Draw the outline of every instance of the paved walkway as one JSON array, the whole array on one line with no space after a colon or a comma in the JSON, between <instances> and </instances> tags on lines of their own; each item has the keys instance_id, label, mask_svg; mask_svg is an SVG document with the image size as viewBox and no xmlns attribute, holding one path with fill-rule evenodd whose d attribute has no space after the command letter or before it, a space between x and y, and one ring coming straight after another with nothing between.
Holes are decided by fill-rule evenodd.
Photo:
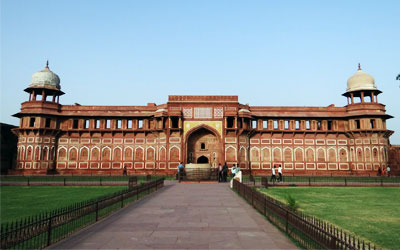
<instances>
[{"instance_id":1,"label":"paved walkway","mask_svg":"<svg viewBox=\"0 0 400 250\"><path fill-rule=\"evenodd\" d=\"M137 202L121 210L109 217L52 246L51 249L293 249L297 248L289 240L267 221L254 209L232 191L230 189L227 183L206 183L202 184L167 182L164 188Z\"/></svg>"}]
</instances>

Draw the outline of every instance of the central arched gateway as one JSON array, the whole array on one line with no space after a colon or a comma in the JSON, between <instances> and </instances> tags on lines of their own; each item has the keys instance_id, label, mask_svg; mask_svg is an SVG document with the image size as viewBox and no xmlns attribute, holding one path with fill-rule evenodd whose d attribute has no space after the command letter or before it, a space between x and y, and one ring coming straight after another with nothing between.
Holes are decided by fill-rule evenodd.
<instances>
[{"instance_id":1,"label":"central arched gateway","mask_svg":"<svg viewBox=\"0 0 400 250\"><path fill-rule=\"evenodd\" d=\"M186 153L187 159L187 163L207 163L214 167L218 166L220 155L221 148L220 141L218 137L214 132L209 129L205 127L201 127L197 129L190 133L190 134L187 138L187 155Z\"/></svg>"}]
</instances>

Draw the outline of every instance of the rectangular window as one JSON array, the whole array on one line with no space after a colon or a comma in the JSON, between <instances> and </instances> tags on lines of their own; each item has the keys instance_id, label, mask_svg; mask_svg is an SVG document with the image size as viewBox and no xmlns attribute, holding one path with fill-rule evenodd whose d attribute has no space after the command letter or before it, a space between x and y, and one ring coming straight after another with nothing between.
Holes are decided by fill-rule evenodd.
<instances>
[{"instance_id":1,"label":"rectangular window","mask_svg":"<svg viewBox=\"0 0 400 250\"><path fill-rule=\"evenodd\" d=\"M128 120L127 123L127 128L130 129L132 128L132 120Z\"/></svg>"},{"instance_id":2,"label":"rectangular window","mask_svg":"<svg viewBox=\"0 0 400 250\"><path fill-rule=\"evenodd\" d=\"M317 130L321 130L321 121L317 121Z\"/></svg>"},{"instance_id":3,"label":"rectangular window","mask_svg":"<svg viewBox=\"0 0 400 250\"><path fill-rule=\"evenodd\" d=\"M78 121L80 120L74 119L73 122L73 129L78 129Z\"/></svg>"},{"instance_id":4,"label":"rectangular window","mask_svg":"<svg viewBox=\"0 0 400 250\"><path fill-rule=\"evenodd\" d=\"M300 128L300 121L295 121L296 130L299 130Z\"/></svg>"},{"instance_id":5,"label":"rectangular window","mask_svg":"<svg viewBox=\"0 0 400 250\"><path fill-rule=\"evenodd\" d=\"M100 120L95 120L95 128L98 129L100 128Z\"/></svg>"},{"instance_id":6,"label":"rectangular window","mask_svg":"<svg viewBox=\"0 0 400 250\"><path fill-rule=\"evenodd\" d=\"M84 129L88 129L89 127L89 120L84 120Z\"/></svg>"},{"instance_id":7,"label":"rectangular window","mask_svg":"<svg viewBox=\"0 0 400 250\"><path fill-rule=\"evenodd\" d=\"M104 128L109 129L111 126L111 120L106 120L106 127Z\"/></svg>"},{"instance_id":8,"label":"rectangular window","mask_svg":"<svg viewBox=\"0 0 400 250\"><path fill-rule=\"evenodd\" d=\"M45 121L45 126L46 128L50 128L51 123L51 119L50 118L46 118Z\"/></svg>"},{"instance_id":9,"label":"rectangular window","mask_svg":"<svg viewBox=\"0 0 400 250\"><path fill-rule=\"evenodd\" d=\"M370 122L371 129L375 129L376 127L375 119L371 119Z\"/></svg>"},{"instance_id":10,"label":"rectangular window","mask_svg":"<svg viewBox=\"0 0 400 250\"><path fill-rule=\"evenodd\" d=\"M356 129L360 129L361 128L360 124L360 120L355 120Z\"/></svg>"},{"instance_id":11,"label":"rectangular window","mask_svg":"<svg viewBox=\"0 0 400 250\"><path fill-rule=\"evenodd\" d=\"M252 120L252 127L253 129L257 129L257 120Z\"/></svg>"},{"instance_id":12,"label":"rectangular window","mask_svg":"<svg viewBox=\"0 0 400 250\"><path fill-rule=\"evenodd\" d=\"M121 129L122 120L121 122L121 120L117 120L117 125L116 123L117 128L116 126L117 129Z\"/></svg>"},{"instance_id":13,"label":"rectangular window","mask_svg":"<svg viewBox=\"0 0 400 250\"><path fill-rule=\"evenodd\" d=\"M138 129L142 129L143 127L143 120L139 119L141 120L138 120Z\"/></svg>"},{"instance_id":14,"label":"rectangular window","mask_svg":"<svg viewBox=\"0 0 400 250\"><path fill-rule=\"evenodd\" d=\"M232 117L228 117L227 120L227 128L233 128L234 126L234 118Z\"/></svg>"},{"instance_id":15,"label":"rectangular window","mask_svg":"<svg viewBox=\"0 0 400 250\"><path fill-rule=\"evenodd\" d=\"M332 130L332 121L327 121L327 124L328 130Z\"/></svg>"},{"instance_id":16,"label":"rectangular window","mask_svg":"<svg viewBox=\"0 0 400 250\"><path fill-rule=\"evenodd\" d=\"M289 121L285 120L285 129L289 129Z\"/></svg>"},{"instance_id":17,"label":"rectangular window","mask_svg":"<svg viewBox=\"0 0 400 250\"><path fill-rule=\"evenodd\" d=\"M179 118L177 117L171 117L171 127L174 128L179 128Z\"/></svg>"},{"instance_id":18,"label":"rectangular window","mask_svg":"<svg viewBox=\"0 0 400 250\"><path fill-rule=\"evenodd\" d=\"M263 120L263 128L267 129L268 127L268 120Z\"/></svg>"},{"instance_id":19,"label":"rectangular window","mask_svg":"<svg viewBox=\"0 0 400 250\"><path fill-rule=\"evenodd\" d=\"M309 130L311 129L310 121L306 121L306 129Z\"/></svg>"},{"instance_id":20,"label":"rectangular window","mask_svg":"<svg viewBox=\"0 0 400 250\"><path fill-rule=\"evenodd\" d=\"M279 129L279 125L278 120L274 120L274 129Z\"/></svg>"}]
</instances>

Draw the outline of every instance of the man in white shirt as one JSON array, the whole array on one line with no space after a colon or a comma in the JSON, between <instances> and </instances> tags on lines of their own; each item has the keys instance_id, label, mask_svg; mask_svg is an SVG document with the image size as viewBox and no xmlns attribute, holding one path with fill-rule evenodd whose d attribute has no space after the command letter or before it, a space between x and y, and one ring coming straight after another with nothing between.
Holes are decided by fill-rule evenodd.
<instances>
[{"instance_id":1,"label":"man in white shirt","mask_svg":"<svg viewBox=\"0 0 400 250\"><path fill-rule=\"evenodd\" d=\"M275 166L273 166L272 171L272 175L270 181L276 181L276 177Z\"/></svg>"},{"instance_id":2,"label":"man in white shirt","mask_svg":"<svg viewBox=\"0 0 400 250\"><path fill-rule=\"evenodd\" d=\"M283 181L282 172L282 166L280 165L279 164L278 171L279 176L278 181L282 182Z\"/></svg>"}]
</instances>

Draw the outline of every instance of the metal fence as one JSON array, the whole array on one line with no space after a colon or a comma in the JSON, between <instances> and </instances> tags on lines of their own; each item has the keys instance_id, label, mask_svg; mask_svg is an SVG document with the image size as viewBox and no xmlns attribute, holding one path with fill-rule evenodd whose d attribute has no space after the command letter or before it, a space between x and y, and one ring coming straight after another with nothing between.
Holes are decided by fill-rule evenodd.
<instances>
[{"instance_id":1,"label":"metal fence","mask_svg":"<svg viewBox=\"0 0 400 250\"><path fill-rule=\"evenodd\" d=\"M1 240L0 249L40 249L48 246L66 237L76 231L84 227L97 221L101 218L106 216L118 209L124 207L124 205L164 186L164 178L130 187L129 189L114 193L114 194L76 204L50 212L27 218L11 223L2 224L0 233Z\"/></svg>"},{"instance_id":2,"label":"metal fence","mask_svg":"<svg viewBox=\"0 0 400 250\"><path fill-rule=\"evenodd\" d=\"M153 179L159 179L164 177L162 176L153 176L149 175L145 176L144 175L140 176L60 176L56 175L52 176L9 176L5 175L0 177L0 185L3 186L44 186L104 186L124 186L128 185L130 178L136 178L138 183L149 181Z\"/></svg>"},{"instance_id":3,"label":"metal fence","mask_svg":"<svg viewBox=\"0 0 400 250\"><path fill-rule=\"evenodd\" d=\"M233 189L256 209L270 220L270 221L296 241L303 247L307 249L319 249L323 248L332 249L376 249L376 246L364 241L359 238L342 231L342 230L328 223L311 216L306 215L302 213L292 211L289 207L278 201L257 191L254 188L234 180L233 183Z\"/></svg>"},{"instance_id":4,"label":"metal fence","mask_svg":"<svg viewBox=\"0 0 400 250\"><path fill-rule=\"evenodd\" d=\"M248 185L261 186L267 187L270 186L365 186L379 186L396 187L400 187L400 177L385 177L351 176L283 176L283 181L271 180L270 176L244 176L242 181Z\"/></svg>"}]
</instances>

